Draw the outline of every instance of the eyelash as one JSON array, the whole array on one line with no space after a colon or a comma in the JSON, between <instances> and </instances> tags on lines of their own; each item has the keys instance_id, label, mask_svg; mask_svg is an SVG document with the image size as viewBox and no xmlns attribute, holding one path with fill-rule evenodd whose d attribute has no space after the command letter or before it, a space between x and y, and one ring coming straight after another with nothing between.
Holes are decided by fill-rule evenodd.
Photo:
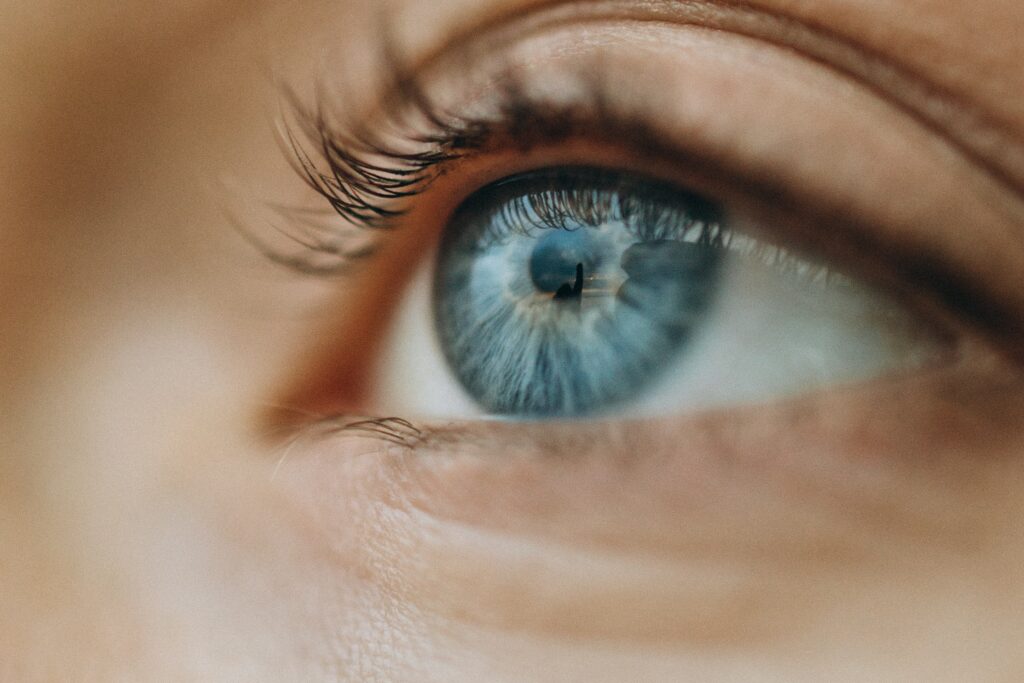
<instances>
[{"instance_id":1,"label":"eyelash","mask_svg":"<svg viewBox=\"0 0 1024 683\"><path fill-rule=\"evenodd\" d=\"M303 248L299 254L287 253L262 245L264 253L274 261L303 273L329 276L346 273L353 264L373 253L372 240L367 241L365 233L387 231L397 226L406 211L399 203L406 203L429 188L449 164L503 145L523 151L542 145L556 145L586 128L590 136L624 142L632 152L643 155L663 147L661 137L639 118L624 118L610 111L604 83L591 77L581 77L585 94L576 105L557 107L529 95L522 84L507 77L498 91L496 115L484 118L461 117L442 110L427 96L419 80L394 67L390 95L382 108L387 118L375 128L393 132L384 136L363 126L346 129L333 124L321 106L306 108L291 91L285 91L289 114L280 134L295 172L343 220L327 224L310 218L309 212L291 211L284 216L289 227L281 230Z\"/></svg>"}]
</instances>

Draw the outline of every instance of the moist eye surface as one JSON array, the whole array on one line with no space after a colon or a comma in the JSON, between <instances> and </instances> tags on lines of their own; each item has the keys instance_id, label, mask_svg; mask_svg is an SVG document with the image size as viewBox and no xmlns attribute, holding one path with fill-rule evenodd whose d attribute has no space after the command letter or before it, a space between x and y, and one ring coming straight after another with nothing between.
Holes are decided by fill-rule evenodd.
<instances>
[{"instance_id":1,"label":"moist eye surface","mask_svg":"<svg viewBox=\"0 0 1024 683\"><path fill-rule=\"evenodd\" d=\"M434 285L435 325L447 362L462 386L482 408L494 414L518 416L576 416L598 412L633 398L655 380L661 370L683 353L711 310L720 280L726 238L718 205L660 182L628 174L589 168L558 168L516 176L479 190L462 205L451 221L441 245Z\"/></svg>"}]
</instances>

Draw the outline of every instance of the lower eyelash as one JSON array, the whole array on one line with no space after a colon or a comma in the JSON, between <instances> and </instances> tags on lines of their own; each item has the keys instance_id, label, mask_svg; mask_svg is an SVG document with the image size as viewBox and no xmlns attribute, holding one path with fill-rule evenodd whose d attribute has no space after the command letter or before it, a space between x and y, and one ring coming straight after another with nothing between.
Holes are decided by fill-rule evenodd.
<instances>
[{"instance_id":1,"label":"lower eyelash","mask_svg":"<svg viewBox=\"0 0 1024 683\"><path fill-rule=\"evenodd\" d=\"M336 418L322 422L320 426L327 435L343 434L348 436L365 437L408 448L414 448L422 443L427 433L407 420L396 417L380 418L355 419L351 418Z\"/></svg>"}]
</instances>

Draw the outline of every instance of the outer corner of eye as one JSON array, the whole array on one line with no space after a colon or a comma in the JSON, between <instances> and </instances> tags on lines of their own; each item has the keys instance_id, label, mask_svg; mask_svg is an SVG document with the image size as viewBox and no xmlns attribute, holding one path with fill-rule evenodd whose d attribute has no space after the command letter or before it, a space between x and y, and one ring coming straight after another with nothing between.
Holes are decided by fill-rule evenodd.
<instances>
[{"instance_id":1,"label":"outer corner of eye","mask_svg":"<svg viewBox=\"0 0 1024 683\"><path fill-rule=\"evenodd\" d=\"M763 401L916 368L938 356L937 342L915 316L872 288L847 277L831 277L832 270L733 230L715 202L659 180L628 173L584 167L560 167L515 176L477 190L450 218L432 261L423 265L406 293L378 359L372 400L377 411L421 417L476 417L484 415L537 419L666 414L744 402Z\"/></svg>"}]
</instances>

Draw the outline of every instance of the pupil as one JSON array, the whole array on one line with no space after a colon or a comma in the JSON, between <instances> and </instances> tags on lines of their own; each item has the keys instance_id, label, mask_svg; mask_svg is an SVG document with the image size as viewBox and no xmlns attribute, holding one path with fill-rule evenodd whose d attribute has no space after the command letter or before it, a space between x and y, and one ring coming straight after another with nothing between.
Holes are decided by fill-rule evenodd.
<instances>
[{"instance_id":1,"label":"pupil","mask_svg":"<svg viewBox=\"0 0 1024 683\"><path fill-rule=\"evenodd\" d=\"M555 294L561 291L570 291L574 289L577 279L578 267L582 266L582 274L584 278L593 274L599 265L598 245L585 228L575 230L552 230L541 238L533 249L529 261L529 270L533 285L539 292Z\"/></svg>"}]
</instances>

